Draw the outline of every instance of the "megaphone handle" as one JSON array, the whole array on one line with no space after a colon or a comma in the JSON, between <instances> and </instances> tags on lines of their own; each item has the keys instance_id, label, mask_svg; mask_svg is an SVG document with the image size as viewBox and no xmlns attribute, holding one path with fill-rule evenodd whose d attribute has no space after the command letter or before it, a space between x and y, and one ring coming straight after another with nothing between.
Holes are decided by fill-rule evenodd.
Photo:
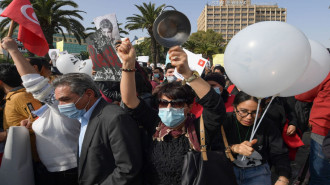
<instances>
[{"instance_id":1,"label":"megaphone handle","mask_svg":"<svg viewBox=\"0 0 330 185\"><path fill-rule=\"evenodd\" d=\"M174 9L176 12L176 9L172 6L166 6L161 10L160 15L162 14L165 8L170 7Z\"/></svg>"}]
</instances>

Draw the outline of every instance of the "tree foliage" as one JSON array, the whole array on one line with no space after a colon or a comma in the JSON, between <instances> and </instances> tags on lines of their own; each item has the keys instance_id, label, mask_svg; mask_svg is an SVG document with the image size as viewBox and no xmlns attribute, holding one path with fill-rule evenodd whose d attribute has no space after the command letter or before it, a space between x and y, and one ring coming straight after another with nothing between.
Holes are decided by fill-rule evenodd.
<instances>
[{"instance_id":1,"label":"tree foliage","mask_svg":"<svg viewBox=\"0 0 330 185\"><path fill-rule=\"evenodd\" d=\"M199 53L203 55L204 58L212 58L212 54L223 53L224 51L224 44L225 42L221 34L214 32L216 31L210 30L205 31L198 31L194 33L191 34L188 40L183 46L184 47L189 50L195 53Z\"/></svg>"},{"instance_id":2,"label":"tree foliage","mask_svg":"<svg viewBox=\"0 0 330 185\"><path fill-rule=\"evenodd\" d=\"M154 3L149 2L148 4L146 3L141 4L143 5L135 5L138 10L139 10L141 14L133 14L133 16L129 17L126 18L127 22L125 28L129 30L129 31L133 30L142 29L142 30L146 29L150 37L150 47L151 58L152 60L155 64L160 62L161 51L161 47L160 46L156 41L153 34L152 27L153 29L153 24L161 11L165 4L162 5L158 7L156 7Z\"/></svg>"}]
</instances>

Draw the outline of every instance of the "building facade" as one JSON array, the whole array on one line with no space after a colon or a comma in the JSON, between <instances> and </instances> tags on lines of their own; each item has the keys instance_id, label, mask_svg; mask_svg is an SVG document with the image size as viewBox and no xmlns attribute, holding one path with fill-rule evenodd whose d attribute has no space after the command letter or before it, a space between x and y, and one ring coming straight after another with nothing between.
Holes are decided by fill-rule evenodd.
<instances>
[{"instance_id":1,"label":"building facade","mask_svg":"<svg viewBox=\"0 0 330 185\"><path fill-rule=\"evenodd\" d=\"M77 39L72 35L71 35L65 33L66 41L64 41L63 46L63 51L68 51L68 53L77 54L78 54L82 51L87 51L87 44L84 39L81 39L81 44L79 44ZM53 36L53 45L55 49L56 47L56 42L60 42L64 40L64 36L63 38L62 34L56 34L54 35Z\"/></svg>"},{"instance_id":2,"label":"building facade","mask_svg":"<svg viewBox=\"0 0 330 185\"><path fill-rule=\"evenodd\" d=\"M251 0L220 0L207 4L204 8L198 19L197 24L197 31L205 31L211 29L218 33L221 33L223 37L227 42L237 33L241 30L248 26L258 22L267 21L277 21L286 22L287 18L287 12L286 8L279 8L277 4L266 4L261 5L251 4Z\"/></svg>"}]
</instances>

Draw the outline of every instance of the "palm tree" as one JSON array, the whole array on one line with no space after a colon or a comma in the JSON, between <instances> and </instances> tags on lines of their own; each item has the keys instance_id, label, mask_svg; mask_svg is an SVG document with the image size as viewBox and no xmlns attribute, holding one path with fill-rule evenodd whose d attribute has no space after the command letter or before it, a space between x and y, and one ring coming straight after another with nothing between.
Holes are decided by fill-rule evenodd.
<instances>
[{"instance_id":1,"label":"palm tree","mask_svg":"<svg viewBox=\"0 0 330 185\"><path fill-rule=\"evenodd\" d=\"M79 44L81 44L81 39L85 39L85 27L79 22L84 19L80 14L86 12L74 9L72 10L64 9L60 9L66 6L74 8L78 8L78 4L73 1L69 0L30 0L40 24L50 48L53 48L53 35L57 33L61 33L65 41L66 39L64 32L64 28L69 34L71 34L77 39ZM8 25L11 19L7 18L0 22L0 29L3 35L8 32ZM13 0L4 0L0 2L0 8L5 9Z\"/></svg>"},{"instance_id":2,"label":"palm tree","mask_svg":"<svg viewBox=\"0 0 330 185\"><path fill-rule=\"evenodd\" d=\"M153 30L152 32L153 24L161 11L165 4L162 5L156 8L154 3L149 2L148 4L144 3L143 4L142 6L138 5L135 5L139 10L141 13L141 15L136 14L132 14L134 15L126 18L128 24L124 27L130 31L132 30L143 29L141 30L146 29L150 37L151 41L151 48L150 46L152 59L154 61L155 65L160 61L160 48L159 50L160 45L158 44L157 43L153 35Z\"/></svg>"},{"instance_id":3,"label":"palm tree","mask_svg":"<svg viewBox=\"0 0 330 185\"><path fill-rule=\"evenodd\" d=\"M198 47L194 50L196 51L194 52L201 53L204 58L212 58L212 55L216 53L217 51L217 47L214 45L207 43L200 43L199 45L198 43Z\"/></svg>"}]
</instances>

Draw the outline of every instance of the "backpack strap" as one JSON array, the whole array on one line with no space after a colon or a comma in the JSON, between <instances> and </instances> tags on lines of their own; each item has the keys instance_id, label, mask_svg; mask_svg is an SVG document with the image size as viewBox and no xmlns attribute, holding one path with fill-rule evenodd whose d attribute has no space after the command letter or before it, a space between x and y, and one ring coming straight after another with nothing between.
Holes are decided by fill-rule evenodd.
<instances>
[{"instance_id":1,"label":"backpack strap","mask_svg":"<svg viewBox=\"0 0 330 185\"><path fill-rule=\"evenodd\" d=\"M203 159L203 161L207 161L208 160L207 155L207 149L206 149L207 147L205 143L205 130L204 126L203 115L201 115L200 118L200 141L201 145L200 145L202 157Z\"/></svg>"},{"instance_id":2,"label":"backpack strap","mask_svg":"<svg viewBox=\"0 0 330 185\"><path fill-rule=\"evenodd\" d=\"M225 147L225 153L228 159L229 159L233 162L234 160L233 155L232 155L230 147L229 147L225 132L222 124L221 127L221 132Z\"/></svg>"}]
</instances>

